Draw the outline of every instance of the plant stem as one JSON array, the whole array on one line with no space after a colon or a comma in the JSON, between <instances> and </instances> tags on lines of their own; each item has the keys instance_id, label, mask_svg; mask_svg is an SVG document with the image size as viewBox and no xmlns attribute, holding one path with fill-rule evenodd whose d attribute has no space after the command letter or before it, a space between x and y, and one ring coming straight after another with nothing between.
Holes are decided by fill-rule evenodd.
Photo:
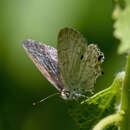
<instances>
[{"instance_id":1,"label":"plant stem","mask_svg":"<svg viewBox=\"0 0 130 130\"><path fill-rule=\"evenodd\" d=\"M120 110L123 111L124 111L125 114L124 115L123 121L122 121L120 126L120 130L130 130L130 54L129 52L128 57L126 68L126 72L124 81L123 86L121 100L121 106Z\"/></svg>"},{"instance_id":2,"label":"plant stem","mask_svg":"<svg viewBox=\"0 0 130 130\"><path fill-rule=\"evenodd\" d=\"M93 129L94 130L101 130L107 126L111 124L113 124L121 121L123 117L121 113L116 113L118 114L115 114L108 116L99 122Z\"/></svg>"}]
</instances>

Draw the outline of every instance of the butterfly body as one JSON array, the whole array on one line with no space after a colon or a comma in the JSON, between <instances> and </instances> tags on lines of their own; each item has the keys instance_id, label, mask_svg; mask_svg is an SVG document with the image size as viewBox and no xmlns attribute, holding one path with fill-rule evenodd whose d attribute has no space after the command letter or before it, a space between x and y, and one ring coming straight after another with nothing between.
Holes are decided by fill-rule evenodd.
<instances>
[{"instance_id":1,"label":"butterfly body","mask_svg":"<svg viewBox=\"0 0 130 130\"><path fill-rule=\"evenodd\" d=\"M58 45L57 49L39 42L38 42L31 40L24 40L22 43L27 53L31 59L35 64L40 71L61 93L62 98L65 99L74 99L77 97L81 97L84 92L88 91L92 91L92 89L97 78L98 77L100 76L102 72L101 67L104 57L103 53L99 50L97 46L93 44L87 45L87 41L85 39L79 32L74 30L70 28L64 28L59 32L58 39Z\"/></svg>"}]
</instances>

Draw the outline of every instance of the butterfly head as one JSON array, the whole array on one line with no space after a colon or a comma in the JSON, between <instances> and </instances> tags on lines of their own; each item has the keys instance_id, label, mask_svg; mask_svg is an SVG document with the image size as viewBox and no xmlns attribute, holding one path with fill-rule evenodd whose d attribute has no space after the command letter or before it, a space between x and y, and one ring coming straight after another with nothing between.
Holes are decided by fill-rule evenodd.
<instances>
[{"instance_id":1,"label":"butterfly head","mask_svg":"<svg viewBox=\"0 0 130 130\"><path fill-rule=\"evenodd\" d=\"M70 96L70 92L64 89L61 91L61 97L65 100L69 98Z\"/></svg>"}]
</instances>

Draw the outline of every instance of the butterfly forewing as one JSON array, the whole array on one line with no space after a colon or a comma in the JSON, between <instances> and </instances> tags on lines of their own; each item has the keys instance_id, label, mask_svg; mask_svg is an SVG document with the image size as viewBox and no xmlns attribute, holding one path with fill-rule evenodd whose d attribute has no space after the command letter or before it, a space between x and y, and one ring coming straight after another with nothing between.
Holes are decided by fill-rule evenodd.
<instances>
[{"instance_id":1,"label":"butterfly forewing","mask_svg":"<svg viewBox=\"0 0 130 130\"><path fill-rule=\"evenodd\" d=\"M81 62L80 58L83 56L87 48L87 43L83 36L80 35L80 33L72 29L68 28L65 28L61 30L58 36L58 64L60 72L61 79L64 85L64 87L74 87L74 85L78 83L77 77L79 74L79 70Z\"/></svg>"},{"instance_id":2,"label":"butterfly forewing","mask_svg":"<svg viewBox=\"0 0 130 130\"><path fill-rule=\"evenodd\" d=\"M26 51L30 58L35 64L40 71L59 91L62 91L62 86L59 73L58 67L57 50L54 48L50 46L43 44L42 43L31 40L24 40L22 43L24 48L25 48Z\"/></svg>"},{"instance_id":3,"label":"butterfly forewing","mask_svg":"<svg viewBox=\"0 0 130 130\"><path fill-rule=\"evenodd\" d=\"M100 50L98 49L96 45L90 44L92 45L87 46L87 42L83 36L78 32L70 28L65 28L61 30L58 36L58 65L60 73L61 81L63 82L64 88L68 89L66 90L72 90L73 92L73 89L78 88L85 90L88 90L92 88L93 87L97 77L101 74L101 66L100 68L101 63L102 62L98 61L98 58L101 54Z\"/></svg>"}]
</instances>

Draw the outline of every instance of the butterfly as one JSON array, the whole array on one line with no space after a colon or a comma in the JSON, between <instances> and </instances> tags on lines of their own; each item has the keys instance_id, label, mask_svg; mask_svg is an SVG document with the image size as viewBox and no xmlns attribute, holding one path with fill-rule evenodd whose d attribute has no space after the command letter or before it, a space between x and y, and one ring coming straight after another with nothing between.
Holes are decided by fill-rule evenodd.
<instances>
[{"instance_id":1,"label":"butterfly","mask_svg":"<svg viewBox=\"0 0 130 130\"><path fill-rule=\"evenodd\" d=\"M97 46L98 45L91 44L87 45L87 42L85 38L77 31L71 28L65 28L61 29L58 35L58 42L57 49L43 43L32 40L23 40L22 44L31 60L33 61L36 66L39 70L61 94L62 99L76 99L76 98L81 96L84 92L91 91L93 88L97 78L101 75L102 75L102 72L101 65L104 60L104 55Z\"/></svg>"}]
</instances>

